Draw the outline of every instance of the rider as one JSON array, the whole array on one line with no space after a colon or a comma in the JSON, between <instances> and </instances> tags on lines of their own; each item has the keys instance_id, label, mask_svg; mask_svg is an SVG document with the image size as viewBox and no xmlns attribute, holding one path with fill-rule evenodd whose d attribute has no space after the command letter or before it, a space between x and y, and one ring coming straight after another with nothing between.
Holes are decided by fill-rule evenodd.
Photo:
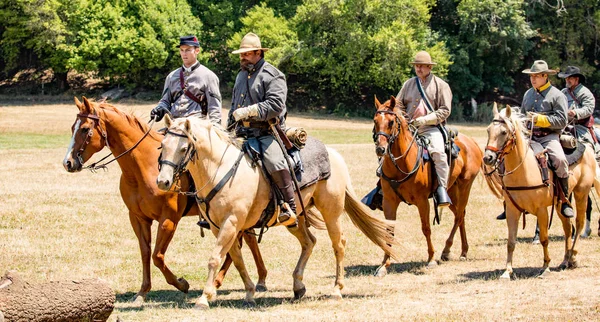
<instances>
[{"instance_id":1,"label":"rider","mask_svg":"<svg viewBox=\"0 0 600 322\"><path fill-rule=\"evenodd\" d=\"M221 124L221 97L219 87L219 80L216 74L201 64L197 59L200 49L198 39L194 35L180 37L179 52L182 59L183 65L170 73L166 78L161 99L158 104L151 112L151 117L158 123L167 112L174 118L186 117L197 114L202 117L207 117L214 123Z\"/></svg>"},{"instance_id":2,"label":"rider","mask_svg":"<svg viewBox=\"0 0 600 322\"><path fill-rule=\"evenodd\" d=\"M582 138L594 147L597 161L600 157L600 151L594 139L593 127L594 121L592 114L595 107L595 99L592 93L587 87L582 84L585 80L585 76L581 73L579 68L575 66L568 66L564 72L558 73L558 78L565 78L566 86L562 91L567 98L568 110L568 119L569 123L574 123L577 136Z\"/></svg>"},{"instance_id":3,"label":"rider","mask_svg":"<svg viewBox=\"0 0 600 322\"><path fill-rule=\"evenodd\" d=\"M187 117L191 115L196 115L200 117L208 117L213 123L221 124L221 97L219 87L219 80L216 74L201 64L197 59L200 49L199 43L196 36L180 36L179 52L183 62L182 66L171 72L166 78L162 97L158 104L151 112L151 117L157 122L161 121L165 114L168 113L174 118ZM203 228L209 229L210 227L208 222L204 220L200 220L197 224ZM188 175L190 184L193 182L191 176Z\"/></svg>"},{"instance_id":4,"label":"rider","mask_svg":"<svg viewBox=\"0 0 600 322\"><path fill-rule=\"evenodd\" d=\"M449 174L449 168L447 156L445 149L445 134L442 128L451 111L452 92L449 86L445 81L431 73L432 67L438 63L433 62L429 53L425 51L417 52L414 59L411 63L414 67L417 76L410 79L405 82L396 97L397 106L408 113L409 120L418 130L418 134L426 138L429 143L427 148L434 163L439 185L434 193L439 208L451 205L451 201L447 193L447 185ZM380 197L373 198L380 188L378 183L378 187L362 200L373 209L377 208Z\"/></svg>"},{"instance_id":5,"label":"rider","mask_svg":"<svg viewBox=\"0 0 600 322\"><path fill-rule=\"evenodd\" d=\"M262 47L259 37L253 33L247 33L243 38L239 49L232 52L232 54L239 54L241 70L237 75L233 91L232 104L228 119L228 128L235 126L236 135L248 139L251 145L257 147L262 158L266 169L281 192L285 203L282 207L278 219L279 223L292 222L296 220L296 206L294 198L294 187L290 171L283 152L270 129L269 121L277 121L281 127L285 130L287 85L285 75L272 65L264 60L264 53L270 49Z\"/></svg>"},{"instance_id":6,"label":"rider","mask_svg":"<svg viewBox=\"0 0 600 322\"><path fill-rule=\"evenodd\" d=\"M530 75L530 79L532 86L524 95L521 107L531 120L532 124L532 139L542 145L547 152L550 163L554 168L564 194L568 199L568 182L569 176L567 160L562 147L559 141L559 136L567 124L567 100L564 94L549 83L548 75L556 74L556 71L549 69L547 63L542 60L536 60L530 69L523 70L523 73ZM561 212L565 217L570 218L574 216L573 210L568 202L563 202L561 208Z\"/></svg>"}]
</instances>

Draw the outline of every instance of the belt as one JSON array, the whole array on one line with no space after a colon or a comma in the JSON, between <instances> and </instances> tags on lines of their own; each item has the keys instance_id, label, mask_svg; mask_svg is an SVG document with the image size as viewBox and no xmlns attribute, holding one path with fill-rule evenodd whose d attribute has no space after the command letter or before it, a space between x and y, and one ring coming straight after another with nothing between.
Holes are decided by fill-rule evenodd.
<instances>
[{"instance_id":1,"label":"belt","mask_svg":"<svg viewBox=\"0 0 600 322\"><path fill-rule=\"evenodd\" d=\"M536 128L532 130L533 137L534 136L539 137L543 137L548 135L554 133L554 131L546 129L540 128Z\"/></svg>"},{"instance_id":2,"label":"belt","mask_svg":"<svg viewBox=\"0 0 600 322\"><path fill-rule=\"evenodd\" d=\"M243 127L259 129L269 129L270 127L268 123L266 122L257 122L247 121L243 121L242 124Z\"/></svg>"}]
</instances>

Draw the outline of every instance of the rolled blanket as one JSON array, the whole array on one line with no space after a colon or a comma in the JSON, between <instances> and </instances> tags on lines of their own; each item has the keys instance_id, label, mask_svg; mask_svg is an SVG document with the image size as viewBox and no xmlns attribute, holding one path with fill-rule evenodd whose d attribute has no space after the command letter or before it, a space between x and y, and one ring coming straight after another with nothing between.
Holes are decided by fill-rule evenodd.
<instances>
[{"instance_id":1,"label":"rolled blanket","mask_svg":"<svg viewBox=\"0 0 600 322\"><path fill-rule=\"evenodd\" d=\"M568 149L573 149L577 147L577 142L576 138L572 135L563 133L563 134L560 135L559 140L562 147Z\"/></svg>"},{"instance_id":2,"label":"rolled blanket","mask_svg":"<svg viewBox=\"0 0 600 322\"><path fill-rule=\"evenodd\" d=\"M286 135L292 143L295 146L299 149L305 148L304 147L308 138L308 135L305 129L300 127L291 127L286 129Z\"/></svg>"}]
</instances>

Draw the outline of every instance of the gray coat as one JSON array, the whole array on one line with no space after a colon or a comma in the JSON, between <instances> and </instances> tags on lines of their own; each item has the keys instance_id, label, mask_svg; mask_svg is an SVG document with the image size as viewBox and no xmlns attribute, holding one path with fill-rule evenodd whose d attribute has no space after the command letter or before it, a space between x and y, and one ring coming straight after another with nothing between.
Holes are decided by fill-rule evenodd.
<instances>
[{"instance_id":1,"label":"gray coat","mask_svg":"<svg viewBox=\"0 0 600 322\"><path fill-rule=\"evenodd\" d=\"M207 113L210 120L215 123L221 124L221 96L219 88L219 78L210 70L198 62L190 68L192 69L191 73L184 72L184 86L199 99L204 95L207 102ZM166 78L162 97L158 105L167 108L171 113L174 118L185 117L194 114L199 113L203 116L200 104L199 104L181 92L180 72L183 67L180 67L169 74Z\"/></svg>"},{"instance_id":2,"label":"gray coat","mask_svg":"<svg viewBox=\"0 0 600 322\"><path fill-rule=\"evenodd\" d=\"M575 121L589 118L592 114L595 107L595 99L591 91L586 87L581 84L579 84L572 92L566 88L562 89L562 93L566 96L568 109L575 111Z\"/></svg>"},{"instance_id":3,"label":"gray coat","mask_svg":"<svg viewBox=\"0 0 600 322\"><path fill-rule=\"evenodd\" d=\"M235 109L249 106L254 104L258 104L258 116L246 120L252 122L262 122L266 123L270 119L278 117L282 128L285 128L285 116L287 112L286 107L287 87L285 75L272 65L262 58L250 71L242 70L237 75L233 91L232 104L229 114L229 125L233 122L232 114Z\"/></svg>"},{"instance_id":4,"label":"gray coat","mask_svg":"<svg viewBox=\"0 0 600 322\"><path fill-rule=\"evenodd\" d=\"M567 100L563 93L554 86L550 85L551 86L539 93L535 88L530 88L524 95L521 107L524 113L531 111L540 114L546 115L550 124L549 130L555 133L559 133L567 126Z\"/></svg>"}]
</instances>

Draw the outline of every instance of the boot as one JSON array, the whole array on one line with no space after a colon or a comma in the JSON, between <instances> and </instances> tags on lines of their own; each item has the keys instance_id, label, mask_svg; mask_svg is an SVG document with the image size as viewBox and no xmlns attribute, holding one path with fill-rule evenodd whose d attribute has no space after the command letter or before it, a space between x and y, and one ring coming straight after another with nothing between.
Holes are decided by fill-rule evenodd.
<instances>
[{"instance_id":1,"label":"boot","mask_svg":"<svg viewBox=\"0 0 600 322\"><path fill-rule=\"evenodd\" d=\"M366 205L371 209L374 210L378 209L383 211L382 207L383 197L381 186L379 181L377 185L371 192L370 192L364 197L361 200L362 203Z\"/></svg>"},{"instance_id":2,"label":"boot","mask_svg":"<svg viewBox=\"0 0 600 322\"><path fill-rule=\"evenodd\" d=\"M506 204L507 203L503 202L503 209L504 209L502 213L495 218L498 220L505 220L506 218Z\"/></svg>"},{"instance_id":3,"label":"boot","mask_svg":"<svg viewBox=\"0 0 600 322\"><path fill-rule=\"evenodd\" d=\"M284 225L289 227L297 224L295 199L294 198L295 192L293 182L289 170L279 170L281 171L276 171L271 174L273 179L273 180L281 192L284 200L284 203L281 208L278 218L278 222Z\"/></svg>"},{"instance_id":4,"label":"boot","mask_svg":"<svg viewBox=\"0 0 600 322\"><path fill-rule=\"evenodd\" d=\"M446 189L447 188L440 185L439 185L437 189L436 188L435 196L437 203L438 207L446 207L452 204L450 198L447 193Z\"/></svg>"},{"instance_id":5,"label":"boot","mask_svg":"<svg viewBox=\"0 0 600 322\"><path fill-rule=\"evenodd\" d=\"M574 217L574 213L572 208L570 204L565 200L562 204L561 209L561 213L567 218L572 218ZM564 195L566 200L569 198L568 189L568 179L570 178L566 177L568 178L558 178L560 184Z\"/></svg>"}]
</instances>

